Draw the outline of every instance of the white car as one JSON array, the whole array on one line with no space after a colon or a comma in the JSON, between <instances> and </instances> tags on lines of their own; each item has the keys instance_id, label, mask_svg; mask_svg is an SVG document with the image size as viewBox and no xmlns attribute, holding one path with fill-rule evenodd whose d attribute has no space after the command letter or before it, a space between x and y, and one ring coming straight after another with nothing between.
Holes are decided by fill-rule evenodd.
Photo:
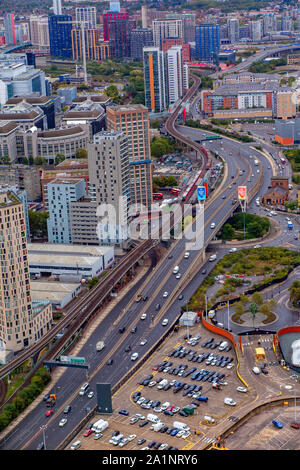
<instances>
[{"instance_id":1,"label":"white car","mask_svg":"<svg viewBox=\"0 0 300 470\"><path fill-rule=\"evenodd\" d=\"M87 396L89 397L87 398L91 398L90 399L94 397L94 392L92 391L90 391Z\"/></svg>"},{"instance_id":2,"label":"white car","mask_svg":"<svg viewBox=\"0 0 300 470\"><path fill-rule=\"evenodd\" d=\"M129 440L127 438L123 438L119 443L119 447L123 447L128 444Z\"/></svg>"},{"instance_id":3,"label":"white car","mask_svg":"<svg viewBox=\"0 0 300 470\"><path fill-rule=\"evenodd\" d=\"M141 339L140 344L141 345L143 346L144 345L147 343L147 339Z\"/></svg>"},{"instance_id":4,"label":"white car","mask_svg":"<svg viewBox=\"0 0 300 470\"><path fill-rule=\"evenodd\" d=\"M167 326L168 324L168 319L163 319L162 324L161 322L162 326Z\"/></svg>"},{"instance_id":5,"label":"white car","mask_svg":"<svg viewBox=\"0 0 300 470\"><path fill-rule=\"evenodd\" d=\"M97 432L96 434L95 432L94 439L95 440L96 440L100 439L103 435L101 432Z\"/></svg>"},{"instance_id":6,"label":"white car","mask_svg":"<svg viewBox=\"0 0 300 470\"><path fill-rule=\"evenodd\" d=\"M129 435L127 439L129 440L127 441L131 441L133 440L138 436L135 434L131 434L133 435Z\"/></svg>"},{"instance_id":7,"label":"white car","mask_svg":"<svg viewBox=\"0 0 300 470\"><path fill-rule=\"evenodd\" d=\"M236 402L231 398L228 397L224 398L224 403L228 405L235 406L236 404Z\"/></svg>"},{"instance_id":8,"label":"white car","mask_svg":"<svg viewBox=\"0 0 300 470\"><path fill-rule=\"evenodd\" d=\"M141 320L145 320L147 318L147 314L145 313L143 313L140 318Z\"/></svg>"},{"instance_id":9,"label":"white car","mask_svg":"<svg viewBox=\"0 0 300 470\"><path fill-rule=\"evenodd\" d=\"M243 393L247 393L248 389L244 387L240 386L238 386L236 390Z\"/></svg>"},{"instance_id":10,"label":"white car","mask_svg":"<svg viewBox=\"0 0 300 470\"><path fill-rule=\"evenodd\" d=\"M181 278L181 274L179 272L175 277L177 278L175 279L180 279Z\"/></svg>"},{"instance_id":11,"label":"white car","mask_svg":"<svg viewBox=\"0 0 300 470\"><path fill-rule=\"evenodd\" d=\"M211 223L210 228L213 229L215 228L215 223Z\"/></svg>"},{"instance_id":12,"label":"white car","mask_svg":"<svg viewBox=\"0 0 300 470\"><path fill-rule=\"evenodd\" d=\"M61 419L59 423L59 427L63 427L67 422L67 418L62 418L64 419Z\"/></svg>"},{"instance_id":13,"label":"white car","mask_svg":"<svg viewBox=\"0 0 300 470\"><path fill-rule=\"evenodd\" d=\"M163 298L164 298L168 297L168 293L166 290L163 294Z\"/></svg>"},{"instance_id":14,"label":"white car","mask_svg":"<svg viewBox=\"0 0 300 470\"><path fill-rule=\"evenodd\" d=\"M255 249L260 248L261 248L261 245L255 245L254 247Z\"/></svg>"},{"instance_id":15,"label":"white car","mask_svg":"<svg viewBox=\"0 0 300 470\"><path fill-rule=\"evenodd\" d=\"M138 353L133 353L131 356L131 361L135 361L138 357Z\"/></svg>"},{"instance_id":16,"label":"white car","mask_svg":"<svg viewBox=\"0 0 300 470\"><path fill-rule=\"evenodd\" d=\"M156 381L151 381L148 385L148 387L152 387L156 385Z\"/></svg>"},{"instance_id":17,"label":"white car","mask_svg":"<svg viewBox=\"0 0 300 470\"><path fill-rule=\"evenodd\" d=\"M168 446L168 444L166 443L164 443L160 445L158 449L159 450L163 450L167 448Z\"/></svg>"},{"instance_id":18,"label":"white car","mask_svg":"<svg viewBox=\"0 0 300 470\"><path fill-rule=\"evenodd\" d=\"M229 364L227 367L228 370L232 369L234 366L234 364Z\"/></svg>"},{"instance_id":19,"label":"white car","mask_svg":"<svg viewBox=\"0 0 300 470\"><path fill-rule=\"evenodd\" d=\"M183 430L179 431L176 435L176 437L182 437L185 432L186 431Z\"/></svg>"},{"instance_id":20,"label":"white car","mask_svg":"<svg viewBox=\"0 0 300 470\"><path fill-rule=\"evenodd\" d=\"M163 411L167 409L170 405L170 403L168 402L166 402L162 404L161 407L161 408Z\"/></svg>"},{"instance_id":21,"label":"white car","mask_svg":"<svg viewBox=\"0 0 300 470\"><path fill-rule=\"evenodd\" d=\"M229 252L232 253L237 251L237 248L234 247L230 249Z\"/></svg>"},{"instance_id":22,"label":"white car","mask_svg":"<svg viewBox=\"0 0 300 470\"><path fill-rule=\"evenodd\" d=\"M190 253L188 252L187 251L184 255L185 260L186 259L189 258Z\"/></svg>"}]
</instances>

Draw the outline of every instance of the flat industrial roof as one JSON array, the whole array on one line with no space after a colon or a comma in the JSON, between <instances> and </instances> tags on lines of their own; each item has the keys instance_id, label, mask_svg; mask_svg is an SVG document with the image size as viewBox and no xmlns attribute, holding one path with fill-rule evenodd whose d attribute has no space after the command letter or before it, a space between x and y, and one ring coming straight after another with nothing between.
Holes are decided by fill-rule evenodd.
<instances>
[{"instance_id":1,"label":"flat industrial roof","mask_svg":"<svg viewBox=\"0 0 300 470\"><path fill-rule=\"evenodd\" d=\"M67 244L53 244L47 243L43 244L39 243L29 243L27 246L29 254L48 254L66 256L87 256L98 257L112 250L114 248L110 246L69 245Z\"/></svg>"},{"instance_id":2,"label":"flat industrial roof","mask_svg":"<svg viewBox=\"0 0 300 470\"><path fill-rule=\"evenodd\" d=\"M64 283L52 281L50 282L38 281L40 280L34 281L30 280L31 294L33 299L40 300L47 300L51 301L60 300L64 300L65 296L75 291L79 285L79 283Z\"/></svg>"},{"instance_id":3,"label":"flat industrial roof","mask_svg":"<svg viewBox=\"0 0 300 470\"><path fill-rule=\"evenodd\" d=\"M45 253L39 252L34 254L29 252L28 255L28 261L30 266L33 267L36 265L53 266L78 267L78 271L84 266L92 266L99 261L99 256L78 256L77 254L73 254L73 256L66 256L61 253Z\"/></svg>"}]
</instances>

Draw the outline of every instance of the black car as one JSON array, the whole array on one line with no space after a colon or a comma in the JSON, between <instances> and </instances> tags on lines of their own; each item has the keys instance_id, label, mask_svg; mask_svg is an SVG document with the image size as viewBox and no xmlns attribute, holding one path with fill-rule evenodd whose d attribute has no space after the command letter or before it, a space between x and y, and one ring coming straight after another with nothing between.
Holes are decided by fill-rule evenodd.
<instances>
[{"instance_id":1,"label":"black car","mask_svg":"<svg viewBox=\"0 0 300 470\"><path fill-rule=\"evenodd\" d=\"M143 427L147 425L148 423L148 421L146 420L144 420L139 423L139 427Z\"/></svg>"},{"instance_id":2,"label":"black car","mask_svg":"<svg viewBox=\"0 0 300 470\"><path fill-rule=\"evenodd\" d=\"M108 365L112 365L113 363L113 359L109 359L106 363Z\"/></svg>"},{"instance_id":3,"label":"black car","mask_svg":"<svg viewBox=\"0 0 300 470\"><path fill-rule=\"evenodd\" d=\"M181 416L188 417L189 416L185 411L181 410L179 413Z\"/></svg>"},{"instance_id":4,"label":"black car","mask_svg":"<svg viewBox=\"0 0 300 470\"><path fill-rule=\"evenodd\" d=\"M151 448L155 446L156 444L156 442L154 441L152 441L148 443L148 447Z\"/></svg>"},{"instance_id":5,"label":"black car","mask_svg":"<svg viewBox=\"0 0 300 470\"><path fill-rule=\"evenodd\" d=\"M159 304L160 303L156 304L155 310L158 311L160 309L161 305Z\"/></svg>"},{"instance_id":6,"label":"black car","mask_svg":"<svg viewBox=\"0 0 300 470\"><path fill-rule=\"evenodd\" d=\"M170 384L166 384L163 388L164 392L165 391L169 390L172 386Z\"/></svg>"},{"instance_id":7,"label":"black car","mask_svg":"<svg viewBox=\"0 0 300 470\"><path fill-rule=\"evenodd\" d=\"M180 294L178 297L178 300L182 300L184 296L182 295L184 294Z\"/></svg>"},{"instance_id":8,"label":"black car","mask_svg":"<svg viewBox=\"0 0 300 470\"><path fill-rule=\"evenodd\" d=\"M268 370L264 367L261 367L261 369L262 373L267 375L268 374Z\"/></svg>"},{"instance_id":9,"label":"black car","mask_svg":"<svg viewBox=\"0 0 300 470\"><path fill-rule=\"evenodd\" d=\"M135 328L134 326L131 330L131 333L136 333L137 329L136 325Z\"/></svg>"},{"instance_id":10,"label":"black car","mask_svg":"<svg viewBox=\"0 0 300 470\"><path fill-rule=\"evenodd\" d=\"M119 430L115 430L112 435L112 437L117 436L121 433L120 432Z\"/></svg>"},{"instance_id":11,"label":"black car","mask_svg":"<svg viewBox=\"0 0 300 470\"><path fill-rule=\"evenodd\" d=\"M143 297L143 301L147 301L148 299L148 295L147 295Z\"/></svg>"},{"instance_id":12,"label":"black car","mask_svg":"<svg viewBox=\"0 0 300 470\"><path fill-rule=\"evenodd\" d=\"M40 444L38 445L36 450L44 450L44 442L40 442L42 443L38 443Z\"/></svg>"},{"instance_id":13,"label":"black car","mask_svg":"<svg viewBox=\"0 0 300 470\"><path fill-rule=\"evenodd\" d=\"M43 401L47 401L50 397L50 394L49 393L47 394L43 397Z\"/></svg>"},{"instance_id":14,"label":"black car","mask_svg":"<svg viewBox=\"0 0 300 470\"><path fill-rule=\"evenodd\" d=\"M71 410L71 405L67 405L64 409L63 413L66 414L68 414Z\"/></svg>"},{"instance_id":15,"label":"black car","mask_svg":"<svg viewBox=\"0 0 300 470\"><path fill-rule=\"evenodd\" d=\"M162 433L166 433L168 429L168 428L169 427L165 426L161 428L160 431Z\"/></svg>"},{"instance_id":16,"label":"black car","mask_svg":"<svg viewBox=\"0 0 300 470\"><path fill-rule=\"evenodd\" d=\"M120 329L119 327L119 333L121 334L125 331L125 327L121 327Z\"/></svg>"},{"instance_id":17,"label":"black car","mask_svg":"<svg viewBox=\"0 0 300 470\"><path fill-rule=\"evenodd\" d=\"M125 352L127 352L131 351L131 347L129 346L128 346L125 348Z\"/></svg>"},{"instance_id":18,"label":"black car","mask_svg":"<svg viewBox=\"0 0 300 470\"><path fill-rule=\"evenodd\" d=\"M202 274L206 274L207 270L205 269L203 269L202 272Z\"/></svg>"}]
</instances>

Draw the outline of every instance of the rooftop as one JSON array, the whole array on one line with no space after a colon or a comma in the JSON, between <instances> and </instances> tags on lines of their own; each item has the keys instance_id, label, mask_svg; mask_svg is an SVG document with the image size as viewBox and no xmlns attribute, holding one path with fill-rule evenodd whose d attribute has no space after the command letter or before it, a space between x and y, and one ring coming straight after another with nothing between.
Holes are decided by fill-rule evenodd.
<instances>
[{"instance_id":1,"label":"rooftop","mask_svg":"<svg viewBox=\"0 0 300 470\"><path fill-rule=\"evenodd\" d=\"M47 243L43 244L37 243L32 244L31 243L27 244L28 252L34 254L43 253L53 255L61 254L65 256L86 256L97 257L101 256L112 249L111 247L99 246L91 246L59 244L53 244Z\"/></svg>"},{"instance_id":2,"label":"rooftop","mask_svg":"<svg viewBox=\"0 0 300 470\"><path fill-rule=\"evenodd\" d=\"M67 136L69 136L82 133L82 132L86 132L79 126L73 126L75 127L70 127L53 130L49 130L41 132L38 132L38 137L45 139L49 138L49 139Z\"/></svg>"}]
</instances>

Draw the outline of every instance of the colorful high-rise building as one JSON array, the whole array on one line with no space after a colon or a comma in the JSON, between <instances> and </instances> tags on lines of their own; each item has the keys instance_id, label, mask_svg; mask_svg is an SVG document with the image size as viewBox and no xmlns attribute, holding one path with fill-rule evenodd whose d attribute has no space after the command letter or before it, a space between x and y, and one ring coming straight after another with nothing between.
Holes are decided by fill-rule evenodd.
<instances>
[{"instance_id":1,"label":"colorful high-rise building","mask_svg":"<svg viewBox=\"0 0 300 470\"><path fill-rule=\"evenodd\" d=\"M134 105L129 105L111 106L107 108L107 129L112 130L119 131L126 135L128 140L128 149L130 172L130 190L131 204L134 204L138 211L141 205L145 207L149 210L152 202L152 175L149 128L149 114L148 109L143 105L138 104Z\"/></svg>"},{"instance_id":2,"label":"colorful high-rise building","mask_svg":"<svg viewBox=\"0 0 300 470\"><path fill-rule=\"evenodd\" d=\"M110 53L110 57L115 58L130 57L130 36L131 32L135 27L135 21L130 20L127 12L123 13L119 12L108 12L103 14L103 31L104 41L109 41Z\"/></svg>"},{"instance_id":3,"label":"colorful high-rise building","mask_svg":"<svg viewBox=\"0 0 300 470\"><path fill-rule=\"evenodd\" d=\"M207 61L217 62L220 48L219 24L201 24L196 26L195 27L195 57L200 60Z\"/></svg>"},{"instance_id":4,"label":"colorful high-rise building","mask_svg":"<svg viewBox=\"0 0 300 470\"><path fill-rule=\"evenodd\" d=\"M168 102L167 95L165 61L164 53L160 49L159 47L152 46L143 48L144 54L144 73L145 95L145 104L149 111L157 113L163 112L166 108Z\"/></svg>"}]
</instances>

